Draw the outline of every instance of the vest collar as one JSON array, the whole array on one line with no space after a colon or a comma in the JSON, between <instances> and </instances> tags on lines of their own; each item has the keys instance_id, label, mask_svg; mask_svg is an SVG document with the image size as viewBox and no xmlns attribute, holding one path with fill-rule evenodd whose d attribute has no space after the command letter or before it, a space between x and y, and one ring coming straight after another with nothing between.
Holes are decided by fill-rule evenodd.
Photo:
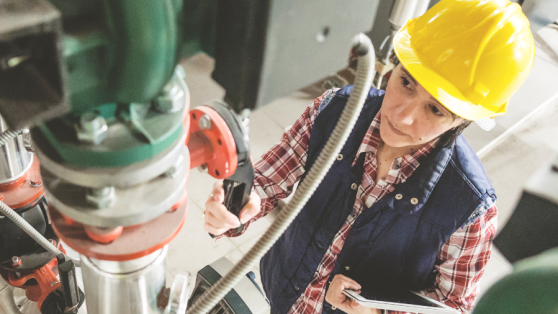
<instances>
[{"instance_id":1,"label":"vest collar","mask_svg":"<svg viewBox=\"0 0 558 314\"><path fill-rule=\"evenodd\" d=\"M388 196L383 198L388 206L402 213L414 213L420 210L427 201L434 188L439 180L451 159L453 151L454 143L450 148L436 147L421 163L410 178L396 185L394 191Z\"/></svg>"}]
</instances>

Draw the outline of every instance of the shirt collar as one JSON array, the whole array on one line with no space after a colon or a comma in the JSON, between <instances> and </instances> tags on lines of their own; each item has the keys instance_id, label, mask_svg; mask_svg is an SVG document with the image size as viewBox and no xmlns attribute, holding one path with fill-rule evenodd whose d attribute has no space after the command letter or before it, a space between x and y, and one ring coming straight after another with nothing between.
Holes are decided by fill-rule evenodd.
<instances>
[{"instance_id":1,"label":"shirt collar","mask_svg":"<svg viewBox=\"0 0 558 314\"><path fill-rule=\"evenodd\" d=\"M437 138L432 140L416 151L410 154L397 158L392 166L400 167L400 178L403 182L417 169L420 164L420 161L424 159L435 147L439 139ZM376 115L365 135L356 155L353 165L356 163L361 153L370 153L375 155L378 147L381 141L380 131L381 115L381 109Z\"/></svg>"}]
</instances>

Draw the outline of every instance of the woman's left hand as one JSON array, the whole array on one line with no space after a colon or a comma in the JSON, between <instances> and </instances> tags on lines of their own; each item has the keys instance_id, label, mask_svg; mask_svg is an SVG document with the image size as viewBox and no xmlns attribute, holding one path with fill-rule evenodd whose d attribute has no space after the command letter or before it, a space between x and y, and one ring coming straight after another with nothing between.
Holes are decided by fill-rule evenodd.
<instances>
[{"instance_id":1,"label":"woman's left hand","mask_svg":"<svg viewBox=\"0 0 558 314\"><path fill-rule=\"evenodd\" d=\"M328 291L326 295L325 300L333 306L347 313L353 314L381 314L380 310L368 308L360 305L359 303L344 295L343 292L344 290L349 289L353 290L358 293L360 293L361 286L355 281L345 276L338 274L334 278L330 284Z\"/></svg>"}]
</instances>

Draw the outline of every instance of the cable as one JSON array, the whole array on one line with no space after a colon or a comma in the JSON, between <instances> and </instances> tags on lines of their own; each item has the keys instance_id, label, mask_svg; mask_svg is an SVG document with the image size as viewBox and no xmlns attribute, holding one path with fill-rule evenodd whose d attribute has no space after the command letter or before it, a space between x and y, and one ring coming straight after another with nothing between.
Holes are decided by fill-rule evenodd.
<instances>
[{"instance_id":1,"label":"cable","mask_svg":"<svg viewBox=\"0 0 558 314\"><path fill-rule=\"evenodd\" d=\"M46 250L56 256L63 253L59 250L49 241L45 238L26 221L12 209L4 203L5 202L0 201L0 212L11 220L34 240Z\"/></svg>"},{"instance_id":2,"label":"cable","mask_svg":"<svg viewBox=\"0 0 558 314\"><path fill-rule=\"evenodd\" d=\"M358 55L358 65L354 87L347 104L334 130L322 152L310 170L305 180L302 181L293 198L279 214L276 220L252 248L231 271L227 274L205 293L198 300L187 312L187 314L202 314L207 313L218 303L271 247L283 233L295 218L319 185L327 173L351 132L355 124L369 92L374 74L375 52L370 39L363 34L359 34L355 39L353 49Z\"/></svg>"},{"instance_id":3,"label":"cable","mask_svg":"<svg viewBox=\"0 0 558 314\"><path fill-rule=\"evenodd\" d=\"M18 136L20 132L21 131L17 131L7 130L0 134L0 146L2 146L6 144L9 140L14 138Z\"/></svg>"}]
</instances>

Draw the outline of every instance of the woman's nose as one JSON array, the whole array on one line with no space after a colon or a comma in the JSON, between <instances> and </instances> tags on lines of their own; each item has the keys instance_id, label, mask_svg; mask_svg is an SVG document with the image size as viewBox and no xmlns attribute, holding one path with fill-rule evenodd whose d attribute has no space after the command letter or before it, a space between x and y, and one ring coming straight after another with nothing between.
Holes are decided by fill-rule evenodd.
<instances>
[{"instance_id":1,"label":"woman's nose","mask_svg":"<svg viewBox=\"0 0 558 314\"><path fill-rule=\"evenodd\" d=\"M416 114L417 116L417 106L411 102L404 102L406 103L403 103L397 108L396 113L396 118L399 122L399 123L407 125L412 125L415 120L417 119Z\"/></svg>"}]
</instances>

